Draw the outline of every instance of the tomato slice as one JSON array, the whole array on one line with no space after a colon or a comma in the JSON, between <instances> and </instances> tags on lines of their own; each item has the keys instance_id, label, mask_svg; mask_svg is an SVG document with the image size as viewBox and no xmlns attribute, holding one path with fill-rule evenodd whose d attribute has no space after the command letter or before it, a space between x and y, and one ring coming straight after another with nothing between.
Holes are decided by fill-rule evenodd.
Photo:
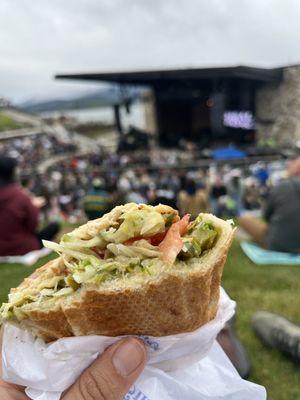
<instances>
[{"instance_id":1,"label":"tomato slice","mask_svg":"<svg viewBox=\"0 0 300 400\"><path fill-rule=\"evenodd\" d=\"M166 231L158 233L154 235L149 238L152 245L154 246L158 246L164 239L168 231L167 229Z\"/></svg>"},{"instance_id":2,"label":"tomato slice","mask_svg":"<svg viewBox=\"0 0 300 400\"><path fill-rule=\"evenodd\" d=\"M181 236L186 232L189 222L190 215L186 214L181 220L173 224L168 231L163 241L159 244L159 248L162 254L162 259L165 263L169 264L173 264L177 256L181 250L183 246L183 242Z\"/></svg>"},{"instance_id":3,"label":"tomato slice","mask_svg":"<svg viewBox=\"0 0 300 400\"><path fill-rule=\"evenodd\" d=\"M126 245L132 245L135 241L142 240L142 239L150 241L150 242L153 246L157 246L162 242L165 237L167 233L167 229L166 231L155 234L153 236L147 237L138 236L127 240L127 241L123 243Z\"/></svg>"},{"instance_id":4,"label":"tomato slice","mask_svg":"<svg viewBox=\"0 0 300 400\"><path fill-rule=\"evenodd\" d=\"M154 246L159 246L164 240L168 234L170 230L174 225L178 226L180 236L184 235L187 229L189 222L190 215L186 214L182 219L172 224L170 228L162 232L157 233L149 237L145 237L139 236L129 239L123 244L127 245L131 245L136 241L143 239L150 241L150 243Z\"/></svg>"},{"instance_id":5,"label":"tomato slice","mask_svg":"<svg viewBox=\"0 0 300 400\"><path fill-rule=\"evenodd\" d=\"M189 222L190 216L190 214L186 214L182 219L177 222L178 226L179 224L180 235L182 236L186 233Z\"/></svg>"}]
</instances>

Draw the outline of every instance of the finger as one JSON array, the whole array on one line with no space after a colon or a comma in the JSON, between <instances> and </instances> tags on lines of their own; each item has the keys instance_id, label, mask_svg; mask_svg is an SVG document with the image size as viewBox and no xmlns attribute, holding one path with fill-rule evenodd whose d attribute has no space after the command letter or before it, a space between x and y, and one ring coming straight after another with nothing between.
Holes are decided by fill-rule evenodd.
<instances>
[{"instance_id":1,"label":"finger","mask_svg":"<svg viewBox=\"0 0 300 400\"><path fill-rule=\"evenodd\" d=\"M107 349L80 377L70 389L63 398L63 400L121 400L138 377L142 371L146 363L147 355L144 344L139 340L135 338L126 338Z\"/></svg>"},{"instance_id":2,"label":"finger","mask_svg":"<svg viewBox=\"0 0 300 400\"><path fill-rule=\"evenodd\" d=\"M8 388L0 387L0 399L3 400L29 400L29 398L24 394L13 388Z\"/></svg>"}]
</instances>

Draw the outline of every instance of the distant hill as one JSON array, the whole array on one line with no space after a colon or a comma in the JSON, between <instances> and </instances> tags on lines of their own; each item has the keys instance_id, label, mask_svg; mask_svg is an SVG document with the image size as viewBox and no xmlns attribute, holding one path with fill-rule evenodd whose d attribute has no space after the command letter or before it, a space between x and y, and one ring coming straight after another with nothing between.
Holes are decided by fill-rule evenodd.
<instances>
[{"instance_id":1,"label":"distant hill","mask_svg":"<svg viewBox=\"0 0 300 400\"><path fill-rule=\"evenodd\" d=\"M74 98L47 100L39 101L31 100L18 105L18 106L26 111L33 113L37 113L47 111L58 111L82 109L107 106L122 103L129 99L137 99L141 93L141 89L131 88L123 92L117 87L111 87L111 88L92 93L82 96Z\"/></svg>"}]
</instances>

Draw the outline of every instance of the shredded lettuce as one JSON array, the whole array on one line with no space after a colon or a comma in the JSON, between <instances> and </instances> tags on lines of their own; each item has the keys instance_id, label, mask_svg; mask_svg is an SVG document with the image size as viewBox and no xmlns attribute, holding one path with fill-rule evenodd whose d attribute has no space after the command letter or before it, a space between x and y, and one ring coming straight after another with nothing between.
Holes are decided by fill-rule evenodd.
<instances>
[{"instance_id":1,"label":"shredded lettuce","mask_svg":"<svg viewBox=\"0 0 300 400\"><path fill-rule=\"evenodd\" d=\"M63 288L52 294L53 297L57 297L69 295L69 294L73 293L73 289L69 287L65 287L67 288Z\"/></svg>"},{"instance_id":2,"label":"shredded lettuce","mask_svg":"<svg viewBox=\"0 0 300 400\"><path fill-rule=\"evenodd\" d=\"M121 243L125 242L129 239L142 235L146 237L153 235L157 233L165 230L165 221L162 215L156 211L140 210L136 210L125 213L120 217L121 223L118 229L114 232L107 231L100 234L106 242L113 243Z\"/></svg>"},{"instance_id":3,"label":"shredded lettuce","mask_svg":"<svg viewBox=\"0 0 300 400\"><path fill-rule=\"evenodd\" d=\"M59 244L51 241L43 240L44 246L56 252L60 255L62 255L66 265L68 268L72 268L72 263L68 260L73 258L77 260L84 260L85 258L94 256L96 260L97 258L92 248L96 247L100 248L104 248L104 241L102 237L97 236L89 240L84 240L78 239L69 234L65 234L62 238Z\"/></svg>"},{"instance_id":4,"label":"shredded lettuce","mask_svg":"<svg viewBox=\"0 0 300 400\"><path fill-rule=\"evenodd\" d=\"M54 294L55 293L55 289L43 289L42 291L41 289L40 295L43 296L49 296Z\"/></svg>"},{"instance_id":5,"label":"shredded lettuce","mask_svg":"<svg viewBox=\"0 0 300 400\"><path fill-rule=\"evenodd\" d=\"M143 239L133 243L132 245L117 244L111 243L107 245L107 249L116 256L123 255L129 257L152 258L158 258L160 254L158 246L152 246L147 240Z\"/></svg>"},{"instance_id":6,"label":"shredded lettuce","mask_svg":"<svg viewBox=\"0 0 300 400\"><path fill-rule=\"evenodd\" d=\"M156 264L154 260L157 262L161 262L157 259L152 259L153 263L148 262L151 260L142 260L137 257L128 259L127 257L119 257L114 259L101 260L97 265L92 265L90 264L83 267L83 263L81 262L77 265L77 270L73 272L72 277L77 284L81 284L85 283L90 284L98 284L115 278L119 278L133 274L142 274L142 275L146 274L151 275L152 273L152 267Z\"/></svg>"},{"instance_id":7,"label":"shredded lettuce","mask_svg":"<svg viewBox=\"0 0 300 400\"><path fill-rule=\"evenodd\" d=\"M88 256L93 254L91 250L87 248L82 248L75 250L70 248L63 243L58 244L58 243L53 242L45 240L43 240L43 245L48 248L55 251L56 252L60 255L63 254L68 255L75 258L76 259L83 259L87 257Z\"/></svg>"},{"instance_id":8,"label":"shredded lettuce","mask_svg":"<svg viewBox=\"0 0 300 400\"><path fill-rule=\"evenodd\" d=\"M80 284L88 280L94 276L97 272L97 270L93 265L89 265L83 270L79 270L73 273L72 278L73 276L74 281Z\"/></svg>"},{"instance_id":9,"label":"shredded lettuce","mask_svg":"<svg viewBox=\"0 0 300 400\"><path fill-rule=\"evenodd\" d=\"M35 301L37 297L29 295L24 295L24 293L21 297L20 295L18 299L15 298L13 302L11 299L8 303L3 303L1 307L0 308L0 325L3 319L4 320L9 319L14 317L14 309L15 309L24 305Z\"/></svg>"},{"instance_id":10,"label":"shredded lettuce","mask_svg":"<svg viewBox=\"0 0 300 400\"><path fill-rule=\"evenodd\" d=\"M103 239L99 236L97 236L91 239L87 240L83 240L76 238L76 237L69 234L65 234L62 238L60 244L67 248L77 249L78 248L89 248L93 247L98 246L100 247L105 245L105 243Z\"/></svg>"},{"instance_id":11,"label":"shredded lettuce","mask_svg":"<svg viewBox=\"0 0 300 400\"><path fill-rule=\"evenodd\" d=\"M122 265L114 260L115 259L100 260L95 257L89 257L81 261L73 267L72 276L75 282L79 284L86 282L95 275L103 273L103 272L108 273L113 271L121 267Z\"/></svg>"}]
</instances>

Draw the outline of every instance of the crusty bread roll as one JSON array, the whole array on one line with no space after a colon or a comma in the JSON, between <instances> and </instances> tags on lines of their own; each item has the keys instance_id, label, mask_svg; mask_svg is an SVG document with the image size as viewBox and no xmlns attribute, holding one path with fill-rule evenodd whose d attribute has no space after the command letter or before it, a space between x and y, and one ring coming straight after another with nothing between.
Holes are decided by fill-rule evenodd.
<instances>
[{"instance_id":1,"label":"crusty bread roll","mask_svg":"<svg viewBox=\"0 0 300 400\"><path fill-rule=\"evenodd\" d=\"M122 276L110 277L102 283L84 282L66 295L56 297L46 296L34 301L36 294L54 285L51 280L58 282L57 277L65 278L69 274L67 265L76 261L70 256L66 257L64 253L37 270L18 287L11 290L10 301L16 303L12 306L8 303L2 306L2 319L30 330L36 335L48 342L60 338L69 336L94 335L116 336L121 335L140 335L163 336L195 330L215 317L218 306L221 277L223 268L232 239L234 230L230 221L224 221L210 214L199 214L199 221L213 227L217 234L213 247L202 252L200 256L181 260L179 255L171 265L164 261L164 257L152 258L153 267L149 274L142 272L126 272ZM97 240L103 231L108 231L109 227L120 225L120 216L139 210L157 212L161 214L172 214L172 224L175 226L179 219L177 211L163 205L155 207L131 204L117 207L101 218L89 222L70 233L67 240ZM18 299L31 296L31 302L18 304ZM107 243L103 244L100 239L99 248L104 249ZM162 251L163 247L159 245L155 251ZM150 241L150 233L143 236ZM182 237L189 236L186 232Z\"/></svg>"}]
</instances>

